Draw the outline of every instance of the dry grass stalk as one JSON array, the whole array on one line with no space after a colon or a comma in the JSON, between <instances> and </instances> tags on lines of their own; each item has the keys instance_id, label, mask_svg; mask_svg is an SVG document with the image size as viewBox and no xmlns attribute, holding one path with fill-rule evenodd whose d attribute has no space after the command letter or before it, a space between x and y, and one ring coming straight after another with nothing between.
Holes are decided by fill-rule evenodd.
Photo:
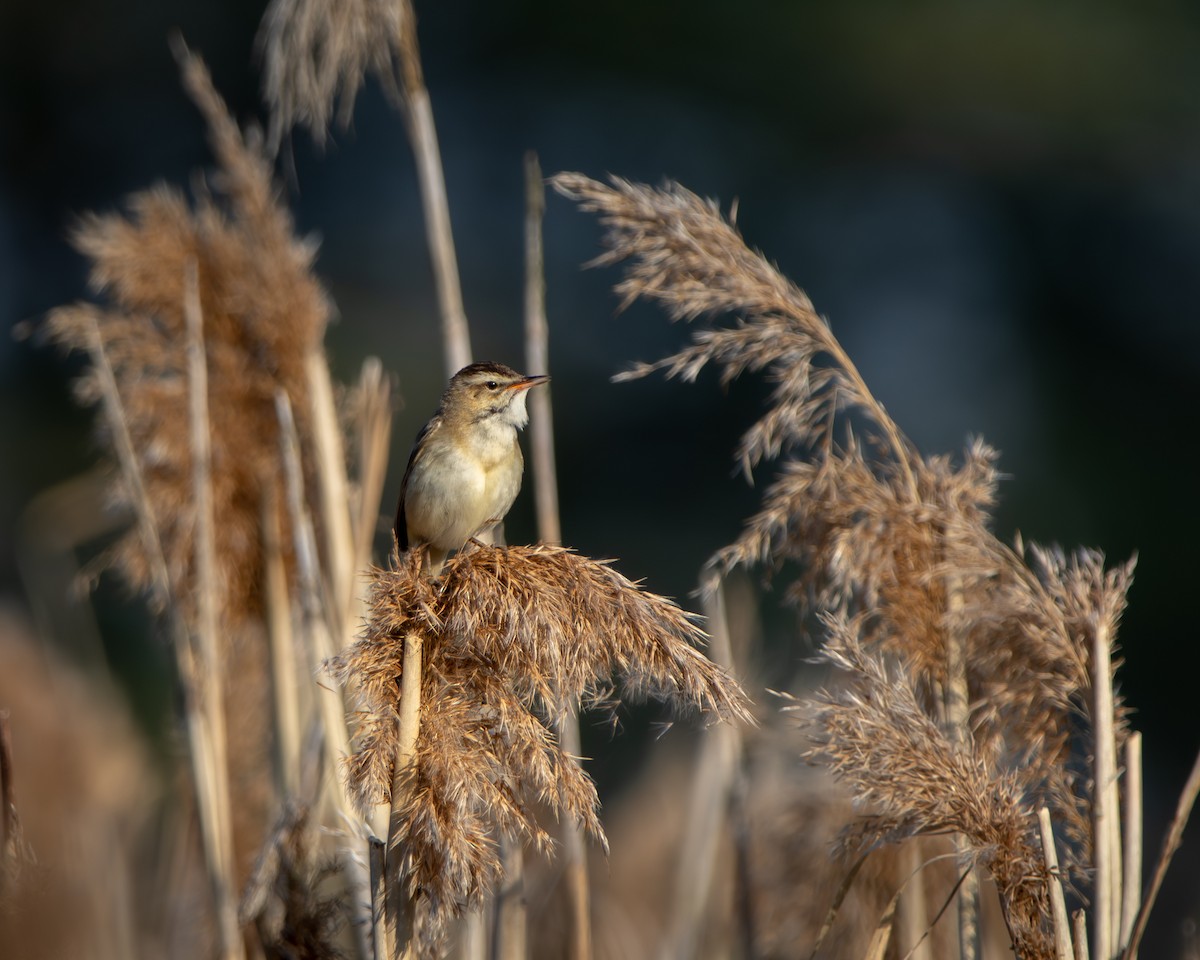
<instances>
[{"instance_id":1,"label":"dry grass stalk","mask_svg":"<svg viewBox=\"0 0 1200 960\"><path fill-rule=\"evenodd\" d=\"M1089 950L1087 936L1087 921L1086 912L1082 909L1078 909L1072 917L1073 940L1075 951L1075 960L1089 960Z\"/></svg>"},{"instance_id":2,"label":"dry grass stalk","mask_svg":"<svg viewBox=\"0 0 1200 960\"><path fill-rule=\"evenodd\" d=\"M416 31L416 17L410 0L354 0L332 3L322 0L273 0L264 17L259 40L265 52L265 95L272 108L272 143L279 144L286 130L298 122L305 124L320 143L324 141L338 99L342 123L349 121L355 96L368 70L378 76L386 91L401 100L416 164L442 320L448 376L470 363L471 351L451 228L447 197L430 98L424 82Z\"/></svg>"},{"instance_id":3,"label":"dry grass stalk","mask_svg":"<svg viewBox=\"0 0 1200 960\"><path fill-rule=\"evenodd\" d=\"M1056 960L1072 960L1074 952L1062 885L1059 876L1058 859L1049 809L1043 805L1038 812L1038 820L1043 852L1049 877L1049 889L1055 945Z\"/></svg>"},{"instance_id":4,"label":"dry grass stalk","mask_svg":"<svg viewBox=\"0 0 1200 960\"><path fill-rule=\"evenodd\" d=\"M1097 622L1094 631L1094 688L1096 727L1093 764L1094 770L1093 815L1094 823L1095 867L1092 950L1100 960L1111 960L1118 946L1121 900L1120 887L1119 811L1117 799L1116 737L1112 724L1113 712L1111 654L1108 635L1104 624Z\"/></svg>"},{"instance_id":5,"label":"dry grass stalk","mask_svg":"<svg viewBox=\"0 0 1200 960\"><path fill-rule=\"evenodd\" d=\"M193 491L196 517L195 548L195 591L197 598L197 616L194 628L197 668L191 693L200 699L201 722L206 728L212 789L205 794L212 807L207 816L212 820L213 877L219 930L223 957L240 958L244 951L237 923L232 822L225 706L223 702L223 670L218 633L218 610L221 603L216 568L212 486L212 468L206 352L195 259L185 263L184 305Z\"/></svg>"},{"instance_id":6,"label":"dry grass stalk","mask_svg":"<svg viewBox=\"0 0 1200 960\"><path fill-rule=\"evenodd\" d=\"M221 825L219 782L211 725L208 719L212 714L201 707L204 701L203 684L193 638L173 597L174 590L141 464L134 447L129 422L96 318L85 306L73 321L81 326L79 333L91 352L96 398L102 404L125 482L134 498L132 503L142 541L139 546L145 553L146 572L152 603L171 612L169 619L179 676L185 692L185 719L202 839L215 911L221 928L225 955L236 949L229 940L229 917L234 895L229 873L232 857L225 844L228 835Z\"/></svg>"},{"instance_id":7,"label":"dry grass stalk","mask_svg":"<svg viewBox=\"0 0 1200 960\"><path fill-rule=\"evenodd\" d=\"M386 920L388 887L385 880L386 872L386 843L374 835L368 838L372 925L372 960L391 960L392 948Z\"/></svg>"},{"instance_id":8,"label":"dry grass stalk","mask_svg":"<svg viewBox=\"0 0 1200 960\"><path fill-rule=\"evenodd\" d=\"M1141 903L1143 846L1142 839L1143 806L1142 775L1142 735L1136 731L1130 733L1125 742L1125 764L1123 818L1122 838L1125 845L1123 859L1124 864L1123 893L1119 944L1123 951L1129 946Z\"/></svg>"},{"instance_id":9,"label":"dry grass stalk","mask_svg":"<svg viewBox=\"0 0 1200 960\"><path fill-rule=\"evenodd\" d=\"M335 649L329 624L337 618L323 592L313 523L307 509L299 441L291 405L285 391L280 390L276 397L276 409L279 422L280 459L284 475L287 511L294 540L299 595L301 599L301 638L308 657L309 676L317 676ZM365 956L369 953L366 933L372 903L368 867L359 854L359 839L365 828L339 776L327 778L339 824L356 931L360 937L360 952ZM349 736L344 719L345 701L341 691L321 684L315 698L323 734L321 741L327 770L336 770L349 750Z\"/></svg>"},{"instance_id":10,"label":"dry grass stalk","mask_svg":"<svg viewBox=\"0 0 1200 960\"><path fill-rule=\"evenodd\" d=\"M308 395L305 359L319 347L331 308L311 269L315 247L293 237L291 218L278 202L268 163L257 146L244 140L213 88L201 61L185 53L182 62L185 85L207 120L220 171L213 184L219 193L199 195L192 209L178 191L159 185L130 199L130 215L88 216L74 234L77 246L92 259L92 285L109 296L111 308L80 304L52 312L48 330L62 345L96 353L93 337L109 360L123 408L130 447L166 566L173 601L190 620L190 585L194 578L196 520L187 421L184 292L185 264L195 260L205 329L213 472L213 511L222 521L215 531L215 551L226 596L221 615L231 621L260 618L261 541L258 533L262 486L276 482L274 392L280 386L297 400ZM135 588L149 588L154 581L155 549L146 535L125 537L114 548L112 560ZM81 381L80 396L95 404L106 394L97 369ZM127 470L114 497L131 504L143 499ZM308 437L307 415L299 426Z\"/></svg>"},{"instance_id":11,"label":"dry grass stalk","mask_svg":"<svg viewBox=\"0 0 1200 960\"><path fill-rule=\"evenodd\" d=\"M313 350L304 360L309 397L316 479L320 500L319 516L324 537L323 566L329 581L330 601L330 628L338 635L348 634L355 588L355 544L351 529L346 457L328 364L321 351Z\"/></svg>"},{"instance_id":12,"label":"dry grass stalk","mask_svg":"<svg viewBox=\"0 0 1200 960\"><path fill-rule=\"evenodd\" d=\"M821 655L845 673L845 684L814 697L812 723L817 745L809 756L848 784L865 813L844 842L864 851L881 842L894 842L915 835L956 831L968 840L972 859L986 868L997 884L1006 925L1018 956L1029 958L1053 957L1046 872L1033 816L1025 801L1025 786L1014 772L998 769L994 758L959 751L922 707L913 675L900 664L889 667L882 658L865 650L855 621L832 615L826 621L829 635Z\"/></svg>"},{"instance_id":13,"label":"dry grass stalk","mask_svg":"<svg viewBox=\"0 0 1200 960\"><path fill-rule=\"evenodd\" d=\"M400 45L402 60L403 99L409 137L414 153L426 226L427 240L432 258L442 324L446 369L448 377L470 363L472 357L467 319L463 303L444 176L430 98L424 82L417 39L415 14L410 0L398 0L402 8Z\"/></svg>"},{"instance_id":14,"label":"dry grass stalk","mask_svg":"<svg viewBox=\"0 0 1200 960\"><path fill-rule=\"evenodd\" d=\"M915 838L901 848L904 854L904 867L915 877L900 900L897 927L898 942L914 944L910 951L912 960L932 960L932 947L928 935L931 931L924 878L917 875L924 856L921 842Z\"/></svg>"},{"instance_id":15,"label":"dry grass stalk","mask_svg":"<svg viewBox=\"0 0 1200 960\"><path fill-rule=\"evenodd\" d=\"M525 220L525 290L524 295L525 369L533 373L550 374L548 341L549 331L546 314L543 241L544 183L537 154L530 150L525 156L526 213ZM550 387L532 392L528 401L530 413L529 435L538 536L541 542L555 544L562 543L557 488Z\"/></svg>"},{"instance_id":16,"label":"dry grass stalk","mask_svg":"<svg viewBox=\"0 0 1200 960\"><path fill-rule=\"evenodd\" d=\"M202 638L221 639L220 647L197 656L184 636L177 644L182 679L215 717L214 697L237 717L236 731L251 750L230 750L230 763L251 764L233 778L256 794L265 792L262 759L270 722L264 717L247 718L251 689L260 702L266 680L257 624L267 619L275 637L276 691L297 686L288 664L289 590L298 575L296 542L311 550L299 599L317 598L315 617L343 631L349 617L355 547L350 531L345 463L321 341L331 308L311 269L316 247L293 236L292 221L278 199L269 164L253 136L245 139L229 116L199 59L179 49L185 85L204 114L220 167L211 192L201 189L192 205L178 192L161 186L132 198L130 217L91 217L78 232L78 244L94 259L93 283L110 294L111 308L79 305L54 312L49 329L61 343L88 347L97 363L81 388L84 399L103 402L124 477L116 498L133 502L141 533L124 537L113 551L114 561L135 587L152 587L157 604ZM215 811L222 798L219 730L193 712L188 718L201 811ZM302 702L283 708L281 768L290 791L303 787L300 737ZM292 473L301 501L286 508L276 393L297 408ZM257 808L239 788L236 864L246 863L267 822L255 824L245 818ZM322 493L323 556L291 521L310 514L305 488ZM205 423L189 431L188 388L207 377ZM184 349L189 317L203 317L203 341L190 366ZM341 702L331 710L328 742L347 742ZM209 664L248 662L248 669L230 670L227 685ZM211 504L192 493L201 475L211 486ZM313 666L334 652L326 627L324 647L310 658ZM221 835L220 819L204 813L210 834ZM195 264L195 297L184 277L188 263ZM209 845L215 875L222 860L217 842ZM194 601L215 596L215 614ZM264 524L264 499L277 513ZM332 597L322 597L320 583L331 582ZM207 514L221 518L219 524L205 524Z\"/></svg>"},{"instance_id":17,"label":"dry grass stalk","mask_svg":"<svg viewBox=\"0 0 1200 960\"><path fill-rule=\"evenodd\" d=\"M421 727L423 652L424 638L420 631L408 630L401 639L402 659L399 702L396 708L396 739L389 792L390 806L384 881L387 888L385 926L393 957L403 960L417 956L416 898L404 881L413 871L405 860L414 854L405 844L407 805L413 801L417 777L417 745Z\"/></svg>"},{"instance_id":18,"label":"dry grass stalk","mask_svg":"<svg viewBox=\"0 0 1200 960\"><path fill-rule=\"evenodd\" d=\"M733 680L694 648L704 636L688 615L666 599L644 592L609 567L559 548L541 547L479 548L453 557L436 581L422 575L420 551L410 551L390 570L376 570L364 634L337 662L337 676L355 680L362 701L356 747L349 765L349 779L363 806L393 801L396 830L391 840L403 853L403 876L393 878L417 905L417 930L423 954L435 951L449 920L482 901L500 877L499 838L525 839L544 852L553 840L536 818L533 804L545 804L562 818L578 819L594 837L603 841L594 785L555 740L551 729L580 702L615 706L612 684L619 679L625 697L660 697L678 709L693 708L716 718L748 719L743 693ZM399 799L393 794L397 757L403 757L396 718L402 712L406 639L422 639L421 714L411 781Z\"/></svg>"},{"instance_id":19,"label":"dry grass stalk","mask_svg":"<svg viewBox=\"0 0 1200 960\"><path fill-rule=\"evenodd\" d=\"M393 408L392 383L384 376L382 363L374 356L364 361L357 387L351 397L349 406L353 421L357 423L355 452L357 484L353 527L356 576L361 576L369 565L379 518L379 506L382 495L390 445ZM361 601L363 590L356 588L355 599Z\"/></svg>"},{"instance_id":20,"label":"dry grass stalk","mask_svg":"<svg viewBox=\"0 0 1200 960\"><path fill-rule=\"evenodd\" d=\"M945 726L956 749L969 754L972 748L970 725L968 666L969 653L963 631L951 629L945 633L945 692L944 696ZM980 953L979 876L975 869L967 869L957 895L959 954L960 960L976 960ZM947 621L961 622L961 612L964 602L963 593L957 575L951 571L944 582ZM970 862L970 842L960 833L954 837L955 848L963 862Z\"/></svg>"},{"instance_id":21,"label":"dry grass stalk","mask_svg":"<svg viewBox=\"0 0 1200 960\"><path fill-rule=\"evenodd\" d=\"M528 924L523 851L520 843L510 839L501 840L502 886L497 892L494 927L491 948L487 953L480 951L479 956L489 956L494 960L527 960L529 955L528 944Z\"/></svg>"},{"instance_id":22,"label":"dry grass stalk","mask_svg":"<svg viewBox=\"0 0 1200 960\"><path fill-rule=\"evenodd\" d=\"M1122 955L1123 960L1136 960L1141 941L1152 909L1171 861L1182 842L1183 832L1197 797L1200 793L1200 754L1198 754L1178 801L1176 810L1164 840L1162 848L1135 923L1132 936Z\"/></svg>"},{"instance_id":23,"label":"dry grass stalk","mask_svg":"<svg viewBox=\"0 0 1200 960\"><path fill-rule=\"evenodd\" d=\"M301 771L302 713L299 694L301 675L297 662L293 619L279 518L278 491L272 487L264 491L262 521L267 628L270 649L276 761L279 778L279 796L298 797L301 789Z\"/></svg>"},{"instance_id":24,"label":"dry grass stalk","mask_svg":"<svg viewBox=\"0 0 1200 960\"><path fill-rule=\"evenodd\" d=\"M525 293L524 297L526 370L549 375L549 329L546 315L543 234L542 225L545 203L545 186L536 152L528 151L525 157L526 214L525 221ZM550 388L534 391L530 399L530 448L538 537L540 542L553 545L561 544L561 535ZM581 824L568 818L562 825L564 882L569 902L571 934L567 956L572 960L590 960L593 953L586 842ZM582 752L578 713L572 713L564 718L557 731L561 745L568 755L579 759Z\"/></svg>"},{"instance_id":25,"label":"dry grass stalk","mask_svg":"<svg viewBox=\"0 0 1200 960\"><path fill-rule=\"evenodd\" d=\"M732 725L721 725L705 731L695 764L680 855L677 867L666 936L658 955L665 960L684 960L695 956L703 931L703 918L710 912L720 843L725 833L742 758L742 743L739 729ZM725 607L724 588L719 586L705 597L705 615L711 634L712 659L732 675L736 675Z\"/></svg>"},{"instance_id":26,"label":"dry grass stalk","mask_svg":"<svg viewBox=\"0 0 1200 960\"><path fill-rule=\"evenodd\" d=\"M627 263L616 289L625 305L641 297L661 304L674 320L731 313L741 318L733 327L697 329L690 344L666 359L634 367L627 378L659 370L690 381L711 362L726 381L748 371L765 373L773 387L768 410L744 435L736 454L747 473L767 458L781 457L779 472L741 536L711 560L712 581L735 566L764 566L773 572L792 562L800 572L790 595L818 611L866 612L854 622L864 650L900 657L929 718L942 718L948 731L970 729L965 758L1014 777L1014 803L1050 807L1065 836L1063 871L1075 882L1085 881L1093 856L1092 804L1100 790L1089 792L1071 764L1070 738L1078 735L1119 747L1128 730L1120 701L1093 701L1093 673L1112 673L1094 665L1097 629L1111 646L1132 574L1132 563L1105 571L1102 555L1002 545L988 529L997 483L994 451L976 440L956 465L949 457L921 457L870 393L861 376L804 294L749 248L714 205L673 184L657 189L613 179L611 187L572 173L552 178L557 189L601 217L608 249L595 263ZM948 692L959 706L952 718L942 702ZM1108 873L1101 896L1112 899ZM1112 837L1094 837L1112 852Z\"/></svg>"}]
</instances>

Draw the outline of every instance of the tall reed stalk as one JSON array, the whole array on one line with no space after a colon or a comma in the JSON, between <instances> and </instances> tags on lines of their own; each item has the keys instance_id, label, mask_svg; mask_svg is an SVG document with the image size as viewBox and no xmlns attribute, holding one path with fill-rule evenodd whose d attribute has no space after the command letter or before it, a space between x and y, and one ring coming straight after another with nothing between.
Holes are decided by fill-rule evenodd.
<instances>
[{"instance_id":1,"label":"tall reed stalk","mask_svg":"<svg viewBox=\"0 0 1200 960\"><path fill-rule=\"evenodd\" d=\"M537 154L531 151L525 155L525 318L526 370L533 373L549 375L549 327L546 315L543 229L545 186ZM555 545L562 543L554 444L551 389L535 391L530 400L530 448L539 542ZM592 960L591 912L586 845L582 824L568 819L562 824L563 868L569 913L570 932L567 955L572 960ZM581 762L582 750L578 711L573 710L561 718L557 728L560 744L567 755Z\"/></svg>"}]
</instances>

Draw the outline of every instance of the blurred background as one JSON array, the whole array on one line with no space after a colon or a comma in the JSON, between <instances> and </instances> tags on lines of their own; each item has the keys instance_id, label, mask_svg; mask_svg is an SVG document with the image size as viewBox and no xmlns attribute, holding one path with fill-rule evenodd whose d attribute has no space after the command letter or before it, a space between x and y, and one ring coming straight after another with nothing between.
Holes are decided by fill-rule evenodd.
<instances>
[{"instance_id":1,"label":"blurred background","mask_svg":"<svg viewBox=\"0 0 1200 960\"><path fill-rule=\"evenodd\" d=\"M1120 684L1146 737L1148 853L1154 855L1200 740L1195 612L1200 392L1200 7L1176 0L1139 4L1026 2L883 4L613 2L587 7L543 1L418 3L423 58L438 127L474 354L522 367L523 152L537 149L544 171L572 170L657 183L668 177L736 209L741 232L811 296L894 418L924 453L955 452L975 433L999 448L1006 475L996 525L999 536L1098 547L1117 563L1137 551L1138 570L1121 636L1125 662ZM0 564L0 606L25 616L87 670L111 672L151 742L162 743L173 722L167 656L138 606L103 582L92 615L66 602L76 565L95 553L96 517L71 512L71 487L97 460L89 418L69 398L78 360L9 335L12 326L88 294L85 262L68 244L70 226L83 212L119 209L125 196L160 180L185 186L210 160L199 115L182 92L166 38L175 29L209 62L217 86L243 123L263 120L255 39L263 4L227 0L4 3L0 4ZM550 196L544 230L563 538L587 555L620 558L620 570L658 592L686 598L706 557L735 536L758 496L733 469L732 448L761 405L762 384L611 384L611 374L674 350L688 334L648 307L616 313L615 270L580 270L599 250L596 221ZM327 340L335 375L349 382L369 354L395 374L401 395L384 507L391 509L412 437L434 409L444 380L436 307L413 164L401 121L372 81L360 96L351 125L322 150L297 132L282 174L300 231L321 239L317 268L340 312ZM1152 923L1144 955L1177 955L1195 935L1200 828L1192 827ZM769 657L789 676L811 652L776 595L764 595ZM603 792L614 790L639 764L638 739L598 733L590 751ZM512 543L533 539L532 507L523 497L507 523Z\"/></svg>"}]
</instances>

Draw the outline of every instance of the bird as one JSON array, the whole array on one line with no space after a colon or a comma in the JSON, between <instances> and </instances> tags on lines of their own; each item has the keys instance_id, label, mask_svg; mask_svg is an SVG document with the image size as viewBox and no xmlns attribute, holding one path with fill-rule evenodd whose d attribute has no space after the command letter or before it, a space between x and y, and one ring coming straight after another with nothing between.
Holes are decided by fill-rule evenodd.
<instances>
[{"instance_id":1,"label":"bird","mask_svg":"<svg viewBox=\"0 0 1200 960\"><path fill-rule=\"evenodd\" d=\"M422 544L427 546L426 569L436 577L449 553L500 524L513 504L521 486L524 463L517 434L528 422L527 395L530 388L549 381L546 375L526 376L503 364L489 361L472 363L458 371L449 381L436 412L416 436L403 478L394 527L397 548L402 552Z\"/></svg>"}]
</instances>

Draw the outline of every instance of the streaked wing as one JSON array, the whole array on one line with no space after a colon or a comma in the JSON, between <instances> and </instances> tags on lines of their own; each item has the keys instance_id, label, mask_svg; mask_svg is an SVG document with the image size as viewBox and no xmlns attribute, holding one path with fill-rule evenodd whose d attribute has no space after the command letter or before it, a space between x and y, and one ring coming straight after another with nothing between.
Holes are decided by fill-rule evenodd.
<instances>
[{"instance_id":1,"label":"streaked wing","mask_svg":"<svg viewBox=\"0 0 1200 960\"><path fill-rule=\"evenodd\" d=\"M435 415L423 427L415 439L403 478L394 526L394 534L401 553L409 549L405 507L407 488L414 466L421 458L425 449L425 440L442 425L441 415Z\"/></svg>"}]
</instances>

